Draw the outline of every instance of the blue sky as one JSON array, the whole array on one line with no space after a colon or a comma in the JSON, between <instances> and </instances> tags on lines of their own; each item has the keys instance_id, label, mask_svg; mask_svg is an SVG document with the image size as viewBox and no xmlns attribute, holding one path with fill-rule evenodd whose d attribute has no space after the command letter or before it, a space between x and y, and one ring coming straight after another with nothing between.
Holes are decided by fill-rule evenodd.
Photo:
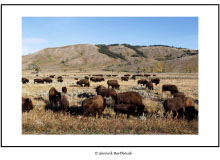
<instances>
[{"instance_id":1,"label":"blue sky","mask_svg":"<svg viewBox=\"0 0 220 160\"><path fill-rule=\"evenodd\" d=\"M159 45L157 44L194 49L198 49L198 17L22 17L22 54L25 55L46 48L77 44L106 44L125 43L135 45Z\"/></svg>"}]
</instances>

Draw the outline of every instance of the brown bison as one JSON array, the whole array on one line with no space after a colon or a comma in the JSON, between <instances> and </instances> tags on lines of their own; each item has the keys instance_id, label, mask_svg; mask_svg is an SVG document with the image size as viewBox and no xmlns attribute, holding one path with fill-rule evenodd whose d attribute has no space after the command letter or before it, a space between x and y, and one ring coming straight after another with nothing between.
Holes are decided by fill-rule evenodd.
<instances>
[{"instance_id":1,"label":"brown bison","mask_svg":"<svg viewBox=\"0 0 220 160\"><path fill-rule=\"evenodd\" d=\"M101 85L102 86L98 86L96 89L97 95L101 95L103 97L113 97L111 98L115 100L117 94L115 90L111 88L105 88L105 87Z\"/></svg>"},{"instance_id":2,"label":"brown bison","mask_svg":"<svg viewBox=\"0 0 220 160\"><path fill-rule=\"evenodd\" d=\"M160 79L158 78L155 78L151 79L151 82L156 84L157 86L160 82Z\"/></svg>"},{"instance_id":3,"label":"brown bison","mask_svg":"<svg viewBox=\"0 0 220 160\"><path fill-rule=\"evenodd\" d=\"M113 88L119 89L120 85L119 85L117 80L109 80L107 81L108 87L109 88L111 86Z\"/></svg>"},{"instance_id":4,"label":"brown bison","mask_svg":"<svg viewBox=\"0 0 220 160\"><path fill-rule=\"evenodd\" d=\"M52 79L48 78L43 78L43 81L46 83L52 83L53 82Z\"/></svg>"},{"instance_id":5,"label":"brown bison","mask_svg":"<svg viewBox=\"0 0 220 160\"><path fill-rule=\"evenodd\" d=\"M33 105L31 99L22 97L22 112L28 112L33 109Z\"/></svg>"},{"instance_id":6,"label":"brown bison","mask_svg":"<svg viewBox=\"0 0 220 160\"><path fill-rule=\"evenodd\" d=\"M106 75L107 77L111 77L111 75Z\"/></svg>"},{"instance_id":7,"label":"brown bison","mask_svg":"<svg viewBox=\"0 0 220 160\"><path fill-rule=\"evenodd\" d=\"M112 77L117 77L119 75L112 75Z\"/></svg>"},{"instance_id":8,"label":"brown bison","mask_svg":"<svg viewBox=\"0 0 220 160\"><path fill-rule=\"evenodd\" d=\"M170 91L172 93L170 94L178 93L178 89L176 85L166 84L162 86L162 92L166 91Z\"/></svg>"},{"instance_id":9,"label":"brown bison","mask_svg":"<svg viewBox=\"0 0 220 160\"><path fill-rule=\"evenodd\" d=\"M54 75L50 75L49 78L54 78L56 76Z\"/></svg>"},{"instance_id":10,"label":"brown bison","mask_svg":"<svg viewBox=\"0 0 220 160\"><path fill-rule=\"evenodd\" d=\"M83 78L89 80L89 78L90 77L86 76Z\"/></svg>"},{"instance_id":11,"label":"brown bison","mask_svg":"<svg viewBox=\"0 0 220 160\"><path fill-rule=\"evenodd\" d=\"M178 114L177 118L183 118L183 117L185 114L187 118L191 120L192 119L196 118L197 117L193 117L191 116L196 116L195 110L193 109L188 109L188 107L193 107L194 109L194 104L192 100L192 98L188 97L175 97L171 99L169 99L164 101L163 105L164 109L164 116L167 117L167 112L173 112L173 118L175 118L178 112ZM192 110L192 114L191 112Z\"/></svg>"},{"instance_id":12,"label":"brown bison","mask_svg":"<svg viewBox=\"0 0 220 160\"><path fill-rule=\"evenodd\" d=\"M124 77L129 77L131 75L129 74L125 74Z\"/></svg>"},{"instance_id":13,"label":"brown bison","mask_svg":"<svg viewBox=\"0 0 220 160\"><path fill-rule=\"evenodd\" d=\"M57 79L63 79L63 77L62 76L58 76Z\"/></svg>"},{"instance_id":14,"label":"brown bison","mask_svg":"<svg viewBox=\"0 0 220 160\"><path fill-rule=\"evenodd\" d=\"M22 82L23 84L28 83L29 83L29 79L25 78L22 78Z\"/></svg>"},{"instance_id":15,"label":"brown bison","mask_svg":"<svg viewBox=\"0 0 220 160\"><path fill-rule=\"evenodd\" d=\"M121 77L121 81L128 81L129 77Z\"/></svg>"},{"instance_id":16,"label":"brown bison","mask_svg":"<svg viewBox=\"0 0 220 160\"><path fill-rule=\"evenodd\" d=\"M131 79L136 80L136 76L133 75L131 78Z\"/></svg>"},{"instance_id":17,"label":"brown bison","mask_svg":"<svg viewBox=\"0 0 220 160\"><path fill-rule=\"evenodd\" d=\"M153 84L150 80L149 82L145 83L146 87L147 88L151 90L153 90Z\"/></svg>"},{"instance_id":18,"label":"brown bison","mask_svg":"<svg viewBox=\"0 0 220 160\"><path fill-rule=\"evenodd\" d=\"M34 83L39 83L43 84L44 82L44 80L40 79L34 79Z\"/></svg>"},{"instance_id":19,"label":"brown bison","mask_svg":"<svg viewBox=\"0 0 220 160\"><path fill-rule=\"evenodd\" d=\"M96 117L97 112L100 119L101 116L103 111L104 111L105 107L105 105L103 97L99 95L98 95L96 96L95 96L91 98L85 99L82 103L83 110L84 114L84 116L89 116L90 114L95 117Z\"/></svg>"},{"instance_id":20,"label":"brown bison","mask_svg":"<svg viewBox=\"0 0 220 160\"><path fill-rule=\"evenodd\" d=\"M62 91L63 93L67 93L67 88L66 87L62 87Z\"/></svg>"},{"instance_id":21,"label":"brown bison","mask_svg":"<svg viewBox=\"0 0 220 160\"><path fill-rule=\"evenodd\" d=\"M63 93L60 100L60 104L62 111L67 112L69 108L69 102L67 96L64 94Z\"/></svg>"},{"instance_id":22,"label":"brown bison","mask_svg":"<svg viewBox=\"0 0 220 160\"><path fill-rule=\"evenodd\" d=\"M148 77L152 75L149 74L144 74L144 77Z\"/></svg>"},{"instance_id":23,"label":"brown bison","mask_svg":"<svg viewBox=\"0 0 220 160\"><path fill-rule=\"evenodd\" d=\"M145 106L144 106L142 102L142 98L139 93L131 91L129 92L118 93L116 97L116 104L132 104L136 106L137 110L138 117L139 116L141 116L143 114Z\"/></svg>"},{"instance_id":24,"label":"brown bison","mask_svg":"<svg viewBox=\"0 0 220 160\"><path fill-rule=\"evenodd\" d=\"M58 79L57 82L63 82L63 79Z\"/></svg>"},{"instance_id":25,"label":"brown bison","mask_svg":"<svg viewBox=\"0 0 220 160\"><path fill-rule=\"evenodd\" d=\"M59 104L57 103L60 102L61 98L61 93L57 91L53 86L49 91L49 98L50 104L55 105Z\"/></svg>"},{"instance_id":26,"label":"brown bison","mask_svg":"<svg viewBox=\"0 0 220 160\"><path fill-rule=\"evenodd\" d=\"M80 85L82 88L84 84L84 87L90 87L90 84L88 79L82 79L78 81L77 80L77 85Z\"/></svg>"},{"instance_id":27,"label":"brown bison","mask_svg":"<svg viewBox=\"0 0 220 160\"><path fill-rule=\"evenodd\" d=\"M119 113L126 114L127 114L127 118L128 120L129 116L134 114L136 109L135 105L131 104L118 104L114 106L114 110L116 114L116 117L120 116L119 115Z\"/></svg>"},{"instance_id":28,"label":"brown bison","mask_svg":"<svg viewBox=\"0 0 220 160\"><path fill-rule=\"evenodd\" d=\"M92 77L91 76L90 81L97 82L105 81L106 80L102 77Z\"/></svg>"},{"instance_id":29,"label":"brown bison","mask_svg":"<svg viewBox=\"0 0 220 160\"><path fill-rule=\"evenodd\" d=\"M144 85L148 83L148 81L144 79L140 79L142 80L138 80L137 84L140 84Z\"/></svg>"},{"instance_id":30,"label":"brown bison","mask_svg":"<svg viewBox=\"0 0 220 160\"><path fill-rule=\"evenodd\" d=\"M76 80L78 80L78 78L73 78Z\"/></svg>"},{"instance_id":31,"label":"brown bison","mask_svg":"<svg viewBox=\"0 0 220 160\"><path fill-rule=\"evenodd\" d=\"M178 93L174 93L173 96L174 97L185 97L185 94L182 92L176 92Z\"/></svg>"}]
</instances>

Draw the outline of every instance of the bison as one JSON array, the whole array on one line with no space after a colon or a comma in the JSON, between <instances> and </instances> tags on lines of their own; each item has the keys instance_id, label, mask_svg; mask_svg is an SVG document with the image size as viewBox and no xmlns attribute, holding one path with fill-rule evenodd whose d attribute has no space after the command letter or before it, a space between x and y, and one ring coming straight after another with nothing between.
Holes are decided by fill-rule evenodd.
<instances>
[{"instance_id":1,"label":"bison","mask_svg":"<svg viewBox=\"0 0 220 160\"><path fill-rule=\"evenodd\" d=\"M54 78L56 76L54 75L50 75L49 78Z\"/></svg>"},{"instance_id":2,"label":"bison","mask_svg":"<svg viewBox=\"0 0 220 160\"><path fill-rule=\"evenodd\" d=\"M148 81L144 79L140 79L142 80L138 80L137 84L140 84L144 85L148 83Z\"/></svg>"},{"instance_id":3,"label":"bison","mask_svg":"<svg viewBox=\"0 0 220 160\"><path fill-rule=\"evenodd\" d=\"M162 92L166 91L170 91L172 93L170 94L178 93L178 89L176 85L166 84L162 86Z\"/></svg>"},{"instance_id":4,"label":"bison","mask_svg":"<svg viewBox=\"0 0 220 160\"><path fill-rule=\"evenodd\" d=\"M31 99L22 97L22 112L28 112L33 109L33 105Z\"/></svg>"},{"instance_id":5,"label":"bison","mask_svg":"<svg viewBox=\"0 0 220 160\"><path fill-rule=\"evenodd\" d=\"M96 89L97 95L101 95L103 97L113 97L111 98L115 100L117 94L115 90L111 88L105 88L105 87L101 85L102 86L98 86Z\"/></svg>"},{"instance_id":6,"label":"bison","mask_svg":"<svg viewBox=\"0 0 220 160\"><path fill-rule=\"evenodd\" d=\"M138 116L141 116L143 114L145 106L144 106L142 102L142 98L139 93L131 91L129 92L118 93L116 97L116 104L132 104L136 106L137 108L137 112Z\"/></svg>"},{"instance_id":7,"label":"bison","mask_svg":"<svg viewBox=\"0 0 220 160\"><path fill-rule=\"evenodd\" d=\"M107 81L108 87L109 88L111 86L113 88L119 89L120 85L119 85L117 80L109 80Z\"/></svg>"},{"instance_id":8,"label":"bison","mask_svg":"<svg viewBox=\"0 0 220 160\"><path fill-rule=\"evenodd\" d=\"M151 82L156 84L157 86L160 82L160 79L158 78L155 78L151 79Z\"/></svg>"},{"instance_id":9,"label":"bison","mask_svg":"<svg viewBox=\"0 0 220 160\"><path fill-rule=\"evenodd\" d=\"M83 78L89 80L89 78L90 77L86 76Z\"/></svg>"},{"instance_id":10,"label":"bison","mask_svg":"<svg viewBox=\"0 0 220 160\"><path fill-rule=\"evenodd\" d=\"M63 80L64 79L58 79L57 82L61 82L62 84Z\"/></svg>"},{"instance_id":11,"label":"bison","mask_svg":"<svg viewBox=\"0 0 220 160\"><path fill-rule=\"evenodd\" d=\"M91 114L92 116L96 117L97 112L98 113L98 117L100 118L105 108L105 105L103 97L99 95L95 96L91 98L86 99L82 102L83 112L84 112L84 116L89 116Z\"/></svg>"},{"instance_id":12,"label":"bison","mask_svg":"<svg viewBox=\"0 0 220 160\"><path fill-rule=\"evenodd\" d=\"M129 74L125 74L124 77L129 77L131 75Z\"/></svg>"},{"instance_id":13,"label":"bison","mask_svg":"<svg viewBox=\"0 0 220 160\"><path fill-rule=\"evenodd\" d=\"M77 80L77 85L80 85L82 88L83 84L85 88L86 86L89 87L90 87L90 84L88 79L82 79L78 81Z\"/></svg>"},{"instance_id":14,"label":"bison","mask_svg":"<svg viewBox=\"0 0 220 160\"><path fill-rule=\"evenodd\" d=\"M23 84L28 83L29 83L29 79L25 78L22 78L22 82Z\"/></svg>"},{"instance_id":15,"label":"bison","mask_svg":"<svg viewBox=\"0 0 220 160\"><path fill-rule=\"evenodd\" d=\"M44 78L43 81L47 83L52 83L53 82L52 79L48 78Z\"/></svg>"},{"instance_id":16,"label":"bison","mask_svg":"<svg viewBox=\"0 0 220 160\"><path fill-rule=\"evenodd\" d=\"M144 74L144 77L148 77L152 75L149 74Z\"/></svg>"},{"instance_id":17,"label":"bison","mask_svg":"<svg viewBox=\"0 0 220 160\"><path fill-rule=\"evenodd\" d=\"M178 113L177 119L178 118L183 118L184 115L186 115L186 118L191 120L192 119L197 118L192 116L196 116L196 113L193 101L192 98L188 97L175 97L171 99L169 99L164 101L163 105L164 109L164 117L168 116L167 115L167 112L173 112L173 118L175 118L177 114ZM191 107L189 110L188 107ZM190 109L193 108L194 108L194 109Z\"/></svg>"},{"instance_id":18,"label":"bison","mask_svg":"<svg viewBox=\"0 0 220 160\"><path fill-rule=\"evenodd\" d=\"M153 90L153 84L150 80L149 82L145 83L146 87L147 88L151 90Z\"/></svg>"},{"instance_id":19,"label":"bison","mask_svg":"<svg viewBox=\"0 0 220 160\"><path fill-rule=\"evenodd\" d=\"M44 80L40 79L34 79L34 83L39 83L43 84L44 82Z\"/></svg>"},{"instance_id":20,"label":"bison","mask_svg":"<svg viewBox=\"0 0 220 160\"><path fill-rule=\"evenodd\" d=\"M55 105L59 104L57 103L60 102L61 98L61 93L57 91L53 86L49 91L49 98L50 104Z\"/></svg>"},{"instance_id":21,"label":"bison","mask_svg":"<svg viewBox=\"0 0 220 160\"><path fill-rule=\"evenodd\" d=\"M121 80L124 81L128 81L129 77L121 77Z\"/></svg>"},{"instance_id":22,"label":"bison","mask_svg":"<svg viewBox=\"0 0 220 160\"><path fill-rule=\"evenodd\" d=\"M63 93L60 100L60 104L62 111L67 112L69 108L69 102L67 96L64 94Z\"/></svg>"},{"instance_id":23,"label":"bison","mask_svg":"<svg viewBox=\"0 0 220 160\"><path fill-rule=\"evenodd\" d=\"M119 113L126 114L127 114L127 120L129 117L131 113L133 115L134 114L136 109L135 105L131 104L118 104L114 106L114 110L116 114L116 117L120 116L119 115Z\"/></svg>"}]
</instances>

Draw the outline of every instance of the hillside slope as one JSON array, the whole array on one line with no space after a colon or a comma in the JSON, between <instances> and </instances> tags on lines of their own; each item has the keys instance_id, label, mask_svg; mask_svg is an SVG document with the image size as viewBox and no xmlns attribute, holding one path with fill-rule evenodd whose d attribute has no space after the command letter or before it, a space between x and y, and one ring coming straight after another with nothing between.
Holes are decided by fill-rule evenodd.
<instances>
[{"instance_id":1,"label":"hillside slope","mask_svg":"<svg viewBox=\"0 0 220 160\"><path fill-rule=\"evenodd\" d=\"M78 45L72 45L61 47L51 48L47 48L28 55L22 56L22 70L32 70L36 65L40 67L41 71L71 70L85 71L94 70L120 71L131 72L198 72L198 51L194 50L178 48L166 46L133 46L125 44L107 45L76 44Z\"/></svg>"}]
</instances>

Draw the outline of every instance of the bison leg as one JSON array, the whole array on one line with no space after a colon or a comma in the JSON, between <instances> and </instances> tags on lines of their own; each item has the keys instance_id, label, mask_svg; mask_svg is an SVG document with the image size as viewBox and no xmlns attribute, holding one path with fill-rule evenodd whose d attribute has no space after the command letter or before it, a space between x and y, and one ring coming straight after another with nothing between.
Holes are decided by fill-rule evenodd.
<instances>
[{"instance_id":1,"label":"bison leg","mask_svg":"<svg viewBox=\"0 0 220 160\"><path fill-rule=\"evenodd\" d=\"M98 110L98 117L100 118L102 115L102 109Z\"/></svg>"},{"instance_id":2,"label":"bison leg","mask_svg":"<svg viewBox=\"0 0 220 160\"><path fill-rule=\"evenodd\" d=\"M175 112L177 111L173 111L173 120L175 118L177 113Z\"/></svg>"}]
</instances>

